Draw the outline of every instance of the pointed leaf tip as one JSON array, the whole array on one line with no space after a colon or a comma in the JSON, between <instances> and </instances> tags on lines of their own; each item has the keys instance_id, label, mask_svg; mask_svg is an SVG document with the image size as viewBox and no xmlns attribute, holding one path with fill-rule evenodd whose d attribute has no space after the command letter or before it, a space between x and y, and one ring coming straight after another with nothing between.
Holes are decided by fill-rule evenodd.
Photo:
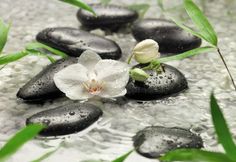
<instances>
[{"instance_id":1,"label":"pointed leaf tip","mask_svg":"<svg viewBox=\"0 0 236 162\"><path fill-rule=\"evenodd\" d=\"M231 134L229 129L222 112L220 108L214 95L212 92L210 100L211 112L213 122L218 139L219 143L222 144L223 148L224 148L226 153L232 160L236 161L236 146L234 142Z\"/></svg>"},{"instance_id":2,"label":"pointed leaf tip","mask_svg":"<svg viewBox=\"0 0 236 162\"><path fill-rule=\"evenodd\" d=\"M214 29L210 23L207 18L197 5L191 0L184 0L184 5L185 9L195 25L199 30L199 34L208 42L214 46L217 46L218 44L218 40L217 35Z\"/></svg>"}]
</instances>

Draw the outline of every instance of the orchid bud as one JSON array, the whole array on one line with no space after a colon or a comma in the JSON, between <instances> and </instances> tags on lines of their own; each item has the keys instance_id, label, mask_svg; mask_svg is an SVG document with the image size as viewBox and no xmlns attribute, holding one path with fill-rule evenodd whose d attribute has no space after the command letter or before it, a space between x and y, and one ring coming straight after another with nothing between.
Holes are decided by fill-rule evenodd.
<instances>
[{"instance_id":1,"label":"orchid bud","mask_svg":"<svg viewBox=\"0 0 236 162\"><path fill-rule=\"evenodd\" d=\"M157 42L151 39L147 39L137 44L133 50L133 54L135 58L136 61L143 64L151 62L152 60L157 58L160 57L159 48L159 46Z\"/></svg>"},{"instance_id":2,"label":"orchid bud","mask_svg":"<svg viewBox=\"0 0 236 162\"><path fill-rule=\"evenodd\" d=\"M138 81L143 82L147 80L150 76L143 70L138 68L133 68L135 69L130 70L130 75L132 79Z\"/></svg>"}]
</instances>

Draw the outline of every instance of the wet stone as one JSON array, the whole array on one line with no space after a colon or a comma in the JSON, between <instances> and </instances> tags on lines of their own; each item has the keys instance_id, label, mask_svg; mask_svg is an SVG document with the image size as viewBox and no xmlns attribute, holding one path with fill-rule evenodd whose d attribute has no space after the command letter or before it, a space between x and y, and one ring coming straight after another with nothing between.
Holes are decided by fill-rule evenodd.
<instances>
[{"instance_id":1,"label":"wet stone","mask_svg":"<svg viewBox=\"0 0 236 162\"><path fill-rule=\"evenodd\" d=\"M75 133L83 130L87 128L92 124L97 121L102 114L102 113L101 109L91 104L82 103L73 103L75 104L71 104L44 111L38 113L28 118L26 122L27 125L32 124L43 124L47 126L44 130L40 132L40 135L45 136L54 136L65 135Z\"/></svg>"},{"instance_id":2,"label":"wet stone","mask_svg":"<svg viewBox=\"0 0 236 162\"><path fill-rule=\"evenodd\" d=\"M48 28L38 33L37 38L36 36L37 41L62 51L73 57L79 57L84 51L89 50L93 51L97 53L104 59L114 59L116 60L120 58L122 53L120 48L118 44L115 42L106 38L93 34L89 33L85 31L73 28L63 27L59 27L57 28Z\"/></svg>"},{"instance_id":3,"label":"wet stone","mask_svg":"<svg viewBox=\"0 0 236 162\"><path fill-rule=\"evenodd\" d=\"M85 10L80 9L77 14L77 17L83 26L93 29L96 28L107 28L113 30L115 30L120 27L133 22L138 18L138 14L136 11L130 10L127 8L115 5L106 5L96 4L92 4L91 6L94 10L96 14L96 16L95 16L91 13Z\"/></svg>"},{"instance_id":4,"label":"wet stone","mask_svg":"<svg viewBox=\"0 0 236 162\"><path fill-rule=\"evenodd\" d=\"M133 139L135 148L138 153L148 158L158 158L162 156L164 154L170 151L181 148L202 148L203 146L203 142L200 136L197 135L193 133L188 130L176 127L170 128L163 127L159 126L152 126L144 129L140 131L135 135Z\"/></svg>"},{"instance_id":5,"label":"wet stone","mask_svg":"<svg viewBox=\"0 0 236 162\"><path fill-rule=\"evenodd\" d=\"M199 47L201 44L201 39L197 38L197 37L190 34L180 28L174 23L170 21L162 19L144 19L134 24L132 30L133 35L137 41L141 41L147 39L152 39L158 42L158 43L160 47L160 52L169 54L170 53L180 53Z\"/></svg>"},{"instance_id":6,"label":"wet stone","mask_svg":"<svg viewBox=\"0 0 236 162\"><path fill-rule=\"evenodd\" d=\"M21 88L20 89L17 94L17 97L26 101L32 101L30 102L36 101L40 101L50 99L52 99L60 96L64 94L56 87L56 86L53 79L54 75L61 70L69 65L77 63L79 61L75 58L71 57L70 58L58 60L58 61L54 63L49 65L37 75L33 78Z\"/></svg>"},{"instance_id":7,"label":"wet stone","mask_svg":"<svg viewBox=\"0 0 236 162\"><path fill-rule=\"evenodd\" d=\"M127 91L126 97L138 100L144 100L142 101L149 100L154 100L174 95L188 88L188 84L186 79L185 77L180 71L173 67L169 65L165 64L163 64L164 72L160 73L160 74L153 70L146 70L146 71L150 76L147 80L143 82L135 81L130 78L129 82L126 87ZM143 67L146 65L138 65L134 67Z\"/></svg>"}]
</instances>

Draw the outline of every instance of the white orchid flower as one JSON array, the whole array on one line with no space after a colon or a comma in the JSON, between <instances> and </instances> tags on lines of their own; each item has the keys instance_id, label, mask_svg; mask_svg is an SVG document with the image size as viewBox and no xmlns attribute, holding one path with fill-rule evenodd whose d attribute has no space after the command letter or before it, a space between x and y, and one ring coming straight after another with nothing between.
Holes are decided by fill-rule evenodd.
<instances>
[{"instance_id":1,"label":"white orchid flower","mask_svg":"<svg viewBox=\"0 0 236 162\"><path fill-rule=\"evenodd\" d=\"M67 97L73 100L85 100L97 96L104 98L112 98L126 95L126 86L128 82L129 78L129 66L125 63L119 61L104 59L106 60L102 60L100 56L96 53L91 51L84 51L79 58L77 64L74 64L67 67L55 74L54 81L59 90L66 94Z\"/></svg>"}]
</instances>

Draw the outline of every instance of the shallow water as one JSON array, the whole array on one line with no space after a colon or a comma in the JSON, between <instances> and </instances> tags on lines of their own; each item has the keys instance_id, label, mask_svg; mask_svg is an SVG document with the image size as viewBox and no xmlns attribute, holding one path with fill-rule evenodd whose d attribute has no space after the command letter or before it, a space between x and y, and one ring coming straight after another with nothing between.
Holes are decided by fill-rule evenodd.
<instances>
[{"instance_id":1,"label":"shallow water","mask_svg":"<svg viewBox=\"0 0 236 162\"><path fill-rule=\"evenodd\" d=\"M233 133L236 137L236 111L235 107L236 99L236 93L232 88L225 69L216 51L180 61L176 61L169 63L177 68L184 73L188 80L190 89L176 96L162 100L147 102L128 101L124 99L120 99L117 101L107 101L103 108L104 114L100 120L88 129L80 133L51 140L40 139L32 141L24 146L16 155L9 160L13 162L22 161L30 161L55 148L63 141L59 150L45 161L53 162L58 161L80 161L90 159L96 159L111 160L124 153L132 149L132 136L139 130L151 125L156 125L172 127L177 126L190 129L200 134L204 141L206 148L215 151L222 149L216 141L209 111L209 95L213 88L218 99ZM22 0L18 1L8 0L1 0L0 9L0 16L5 20L12 21L12 26L8 43L5 50L8 53L21 50L27 42L32 41L38 32L47 27L63 26L78 27L79 24L75 17L76 9L68 5L65 5L57 1L39 0L41 1L29 0ZM40 71L46 65L50 63L47 59L30 56L17 62L7 65L0 73L0 146L4 144L9 137L22 127L24 126L26 118L37 112L65 104L70 103L70 101L64 98L55 100L44 104L27 104L17 100L16 93L20 87ZM223 0L217 1L211 0L202 5L211 21L214 25L219 35L220 45L227 62L235 79L236 77L236 34L236 12L233 10L236 6L235 1L231 0ZM127 57L135 43L135 41L130 34L124 34L118 33L106 37L116 40L122 48L124 55L122 60L126 60ZM153 0L153 6L145 17L161 17L161 12L155 5L155 1ZM149 162L153 161L133 153L127 160L127 162L134 162L136 161ZM171 0L171 5L178 4L178 1ZM94 33L103 34L99 30ZM169 0L165 6L170 6ZM120 3L125 4L125 0Z\"/></svg>"}]
</instances>

